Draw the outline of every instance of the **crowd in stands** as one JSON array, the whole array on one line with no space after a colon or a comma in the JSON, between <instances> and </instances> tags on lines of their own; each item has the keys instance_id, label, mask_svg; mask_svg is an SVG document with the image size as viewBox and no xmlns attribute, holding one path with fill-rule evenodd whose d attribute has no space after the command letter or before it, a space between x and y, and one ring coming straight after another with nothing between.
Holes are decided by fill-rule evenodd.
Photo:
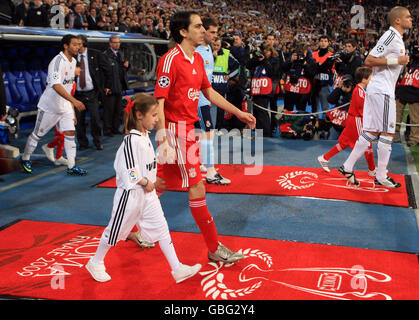
<instances>
[{"instance_id":1,"label":"crowd in stands","mask_svg":"<svg viewBox=\"0 0 419 320\"><path fill-rule=\"evenodd\" d=\"M418 2L414 0L400 0L396 1L384 0L353 1L335 0L303 0L299 1L287 0L270 1L256 0L122 0L20 0L15 4L10 0L4 0L0 6L0 24L47 27L51 18L51 7L58 4L62 7L65 17L65 27L71 29L111 31L137 33L170 40L169 24L172 13L178 10L194 10L200 12L202 16L211 16L219 22L219 34L223 47L230 49L231 53L248 72L239 72L240 82L243 87L250 84L258 65L271 61L275 74L271 79L274 87L269 97L255 99L267 108L270 103L271 109L276 110L275 102L280 95L286 96L286 82L288 77L290 93L287 98L287 110L295 107L303 112L306 104L312 105L312 111L326 109L327 97L333 86L331 78L324 87L310 87L309 95L303 97L295 96L296 83L291 83L293 74L296 82L300 77L294 73L300 73L303 69L310 83L316 77L322 77L334 67L332 77L336 78L336 71L341 76L354 73L354 68L361 64L380 36L388 27L386 14L391 7L398 5L407 6L415 19L418 12ZM338 56L332 62L328 70L318 71L314 65L320 61L313 56L313 52L321 50L321 42L327 40L325 52L320 54L334 55L346 49L346 56ZM351 11L352 6L361 3L365 11L365 29L351 30L351 19L354 15ZM418 24L414 22L414 26L405 37L406 48L410 51L418 45L419 31ZM267 114L262 114L259 128L264 130L264 135L268 136L276 129L272 116ZM353 69L344 60L350 53L346 48L349 39L355 40L350 44L358 57ZM257 52L264 54L271 47L263 47L268 43L273 47L276 53L265 60L257 57ZM279 92L274 92L280 78L284 84ZM158 56L163 55L166 49L156 47ZM300 59L306 63L298 70L298 63ZM327 35L326 39L320 40L323 35Z\"/></svg>"}]
</instances>

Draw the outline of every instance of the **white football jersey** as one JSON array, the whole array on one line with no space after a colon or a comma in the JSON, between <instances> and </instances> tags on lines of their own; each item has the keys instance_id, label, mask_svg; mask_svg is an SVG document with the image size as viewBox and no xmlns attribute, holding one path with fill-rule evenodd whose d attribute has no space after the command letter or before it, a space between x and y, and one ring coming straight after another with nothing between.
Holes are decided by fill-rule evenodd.
<instances>
[{"instance_id":1,"label":"white football jersey","mask_svg":"<svg viewBox=\"0 0 419 320\"><path fill-rule=\"evenodd\" d=\"M138 183L142 178L147 177L153 184L156 180L157 166L155 151L148 134L144 134L136 130L131 130L129 134L125 136L123 141L116 154L116 157L114 163L114 168L116 172L116 183L117 187L127 190L142 188Z\"/></svg>"},{"instance_id":2,"label":"white football jersey","mask_svg":"<svg viewBox=\"0 0 419 320\"><path fill-rule=\"evenodd\" d=\"M393 65L389 66L379 66L373 67L372 77L367 89L369 93L377 93L386 94L391 97L395 97L395 89L398 78L403 67L402 65ZM402 36L395 28L391 27L381 37L374 48L371 50L370 55L377 58L397 58L406 54L405 47Z\"/></svg>"},{"instance_id":3,"label":"white football jersey","mask_svg":"<svg viewBox=\"0 0 419 320\"><path fill-rule=\"evenodd\" d=\"M53 58L48 67L47 84L46 88L41 97L38 104L38 108L47 112L60 113L68 112L72 110L72 106L71 102L62 97L53 89L53 85L57 84L61 84L70 95L75 81L76 58L73 58L70 62L63 52L61 52Z\"/></svg>"}]
</instances>

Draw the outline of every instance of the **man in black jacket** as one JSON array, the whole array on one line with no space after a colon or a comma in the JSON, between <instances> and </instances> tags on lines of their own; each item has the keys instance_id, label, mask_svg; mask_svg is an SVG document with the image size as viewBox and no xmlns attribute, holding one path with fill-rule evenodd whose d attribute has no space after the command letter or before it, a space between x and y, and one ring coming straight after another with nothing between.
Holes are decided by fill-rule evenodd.
<instances>
[{"instance_id":1,"label":"man in black jacket","mask_svg":"<svg viewBox=\"0 0 419 320\"><path fill-rule=\"evenodd\" d=\"M104 112L103 116L104 120L104 136L112 136L115 134L123 134L119 129L121 124L122 112L122 92L128 89L127 71L129 67L129 62L124 59L123 53L120 49L120 39L118 35L112 35L109 40L109 48L104 53L108 60L111 67L112 76L111 77L111 90L104 96Z\"/></svg>"},{"instance_id":2,"label":"man in black jacket","mask_svg":"<svg viewBox=\"0 0 419 320\"><path fill-rule=\"evenodd\" d=\"M361 57L357 51L357 44L356 40L352 39L347 39L344 44L344 50L339 56L336 60L335 64L335 68L339 78L347 74L351 75L354 79L356 69L361 66L362 66L363 62Z\"/></svg>"},{"instance_id":3,"label":"man in black jacket","mask_svg":"<svg viewBox=\"0 0 419 320\"><path fill-rule=\"evenodd\" d=\"M34 0L34 1L30 3L30 6L26 17L25 26L38 27L48 27L49 25L49 19L48 12L46 7L41 0Z\"/></svg>"},{"instance_id":4,"label":"man in black jacket","mask_svg":"<svg viewBox=\"0 0 419 320\"><path fill-rule=\"evenodd\" d=\"M111 85L110 81L112 76L108 62L102 52L87 47L87 38L83 35L79 35L78 39L82 42L79 51L77 60L81 70L77 80L77 85L75 94L75 98L83 102L87 109L80 112L76 108L77 125L76 123L77 138L79 146L79 150L83 150L88 148L88 140L86 134L85 114L87 110L90 114L91 133L94 144L98 150L103 150L102 137L102 131L99 113L99 99L103 101L105 91L108 92Z\"/></svg>"},{"instance_id":5,"label":"man in black jacket","mask_svg":"<svg viewBox=\"0 0 419 320\"><path fill-rule=\"evenodd\" d=\"M0 1L0 25L8 25L12 23L12 20L14 16L15 10L15 6L11 0L2 0L4 1Z\"/></svg>"}]
</instances>

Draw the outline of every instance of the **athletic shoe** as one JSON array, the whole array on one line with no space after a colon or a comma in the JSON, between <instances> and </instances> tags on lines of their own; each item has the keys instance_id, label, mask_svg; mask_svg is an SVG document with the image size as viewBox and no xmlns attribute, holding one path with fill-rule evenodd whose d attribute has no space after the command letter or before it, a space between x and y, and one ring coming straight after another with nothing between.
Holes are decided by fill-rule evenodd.
<instances>
[{"instance_id":1,"label":"athletic shoe","mask_svg":"<svg viewBox=\"0 0 419 320\"><path fill-rule=\"evenodd\" d=\"M187 279L192 277L197 273L198 273L202 266L201 264L197 264L193 266L183 265L185 264L180 264L180 266L175 273L172 270L172 275L176 282L177 283L179 283Z\"/></svg>"},{"instance_id":2,"label":"athletic shoe","mask_svg":"<svg viewBox=\"0 0 419 320\"><path fill-rule=\"evenodd\" d=\"M231 183L231 180L225 178L218 173L217 172L214 176L214 178L210 178L206 177L206 182L209 184L226 185Z\"/></svg>"},{"instance_id":3,"label":"athletic shoe","mask_svg":"<svg viewBox=\"0 0 419 320\"><path fill-rule=\"evenodd\" d=\"M376 169L372 170L370 170L368 171L368 175L371 177L375 177L376 175Z\"/></svg>"},{"instance_id":4,"label":"athletic shoe","mask_svg":"<svg viewBox=\"0 0 419 320\"><path fill-rule=\"evenodd\" d=\"M391 177L387 176L384 180L378 180L376 177L374 181L376 185L380 185L389 188L398 188L402 185L401 184L393 180Z\"/></svg>"},{"instance_id":5,"label":"athletic shoe","mask_svg":"<svg viewBox=\"0 0 419 320\"><path fill-rule=\"evenodd\" d=\"M208 172L207 171L207 167L203 164L201 164L200 167L200 171L204 173Z\"/></svg>"},{"instance_id":6,"label":"athletic shoe","mask_svg":"<svg viewBox=\"0 0 419 320\"><path fill-rule=\"evenodd\" d=\"M26 173L32 173L32 169L30 160L25 160L21 159L21 163L22 167Z\"/></svg>"},{"instance_id":7,"label":"athletic shoe","mask_svg":"<svg viewBox=\"0 0 419 320\"><path fill-rule=\"evenodd\" d=\"M350 172L345 170L343 165L337 170L343 175L344 175L347 180L353 185L358 185L360 184L358 180L355 177L355 176L354 172Z\"/></svg>"},{"instance_id":8,"label":"athletic shoe","mask_svg":"<svg viewBox=\"0 0 419 320\"><path fill-rule=\"evenodd\" d=\"M62 156L60 158L55 160L54 163L54 164L58 166L61 165L68 165L68 160Z\"/></svg>"},{"instance_id":9,"label":"athletic shoe","mask_svg":"<svg viewBox=\"0 0 419 320\"><path fill-rule=\"evenodd\" d=\"M319 163L324 170L324 171L329 172L330 172L329 166L327 165L329 165L329 161L325 160L323 155L321 155L317 157L317 159Z\"/></svg>"},{"instance_id":10,"label":"athletic shoe","mask_svg":"<svg viewBox=\"0 0 419 320\"><path fill-rule=\"evenodd\" d=\"M155 243L145 241L142 237L140 231L136 231L138 232L130 232L127 239L134 241L138 245L142 248L151 248L155 247Z\"/></svg>"},{"instance_id":11,"label":"athletic shoe","mask_svg":"<svg viewBox=\"0 0 419 320\"><path fill-rule=\"evenodd\" d=\"M111 278L107 272L106 274L106 269L104 264L103 263L99 264L95 264L91 263L91 260L89 260L88 264L85 266L86 268L94 279L99 282L105 282L111 280Z\"/></svg>"},{"instance_id":12,"label":"athletic shoe","mask_svg":"<svg viewBox=\"0 0 419 320\"><path fill-rule=\"evenodd\" d=\"M55 163L56 158L55 160L54 150L53 148L49 148L47 144L45 144L41 147L42 149L46 155L47 159L54 163Z\"/></svg>"},{"instance_id":13,"label":"athletic shoe","mask_svg":"<svg viewBox=\"0 0 419 320\"><path fill-rule=\"evenodd\" d=\"M217 249L214 253L208 252L208 257L210 261L216 262L221 261L227 263L234 263L246 257L243 254L235 252L231 250L226 247L220 242L219 241L219 245Z\"/></svg>"},{"instance_id":14,"label":"athletic shoe","mask_svg":"<svg viewBox=\"0 0 419 320\"><path fill-rule=\"evenodd\" d=\"M74 166L74 167L70 169L69 167L67 170L67 174L70 175L75 175L82 176L87 174L87 171L78 167Z\"/></svg>"}]
</instances>

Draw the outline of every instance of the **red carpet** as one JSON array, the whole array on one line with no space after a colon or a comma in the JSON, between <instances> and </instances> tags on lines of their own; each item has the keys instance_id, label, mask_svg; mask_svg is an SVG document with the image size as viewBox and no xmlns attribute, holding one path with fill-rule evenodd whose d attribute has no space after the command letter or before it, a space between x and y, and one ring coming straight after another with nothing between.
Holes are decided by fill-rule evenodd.
<instances>
[{"instance_id":1,"label":"red carpet","mask_svg":"<svg viewBox=\"0 0 419 320\"><path fill-rule=\"evenodd\" d=\"M169 268L159 248L145 250L139 248L132 242L123 242L111 250L106 259L107 269L113 279L105 283L97 283L83 267L95 250L103 227L56 223L28 221L23 220L0 231L0 295L32 297L54 299L86 299L209 300L229 300L250 299L254 300L321 299L419 299L419 272L417 255L410 254L343 247L228 236L220 237L227 246L245 253L247 258L233 265L209 263L201 235L173 232L172 236L180 260L185 264L201 263L203 267L198 275L180 284L175 284L169 272Z\"/></svg>"},{"instance_id":2,"label":"red carpet","mask_svg":"<svg viewBox=\"0 0 419 320\"><path fill-rule=\"evenodd\" d=\"M383 187L374 186L374 179L368 176L367 172L356 171L357 179L361 181L358 187L347 185L346 179L336 170L331 170L331 173L327 173L323 170L319 168L285 167L277 166L263 166L263 171L256 175L245 175L245 170L254 167L242 165L217 165L220 173L232 180L231 184L226 186L206 185L207 192L214 193L262 194L267 195L296 196L302 196L318 198L347 200L361 202L416 208L414 197L410 182L410 177L396 174L388 174L403 185L400 188L391 190ZM97 185L99 187L107 187L116 188L115 177L108 180ZM186 191L186 189L170 186L170 181L166 181L167 191Z\"/></svg>"}]
</instances>

